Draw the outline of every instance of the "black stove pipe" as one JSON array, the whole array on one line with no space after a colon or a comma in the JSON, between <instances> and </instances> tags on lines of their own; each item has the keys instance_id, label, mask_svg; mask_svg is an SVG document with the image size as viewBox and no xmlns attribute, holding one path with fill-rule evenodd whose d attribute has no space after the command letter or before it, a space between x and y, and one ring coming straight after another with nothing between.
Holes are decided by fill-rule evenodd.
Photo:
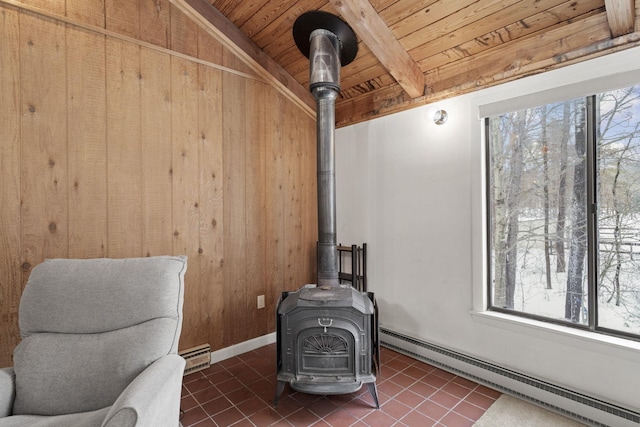
<instances>
[{"instance_id":1,"label":"black stove pipe","mask_svg":"<svg viewBox=\"0 0 640 427\"><path fill-rule=\"evenodd\" d=\"M340 90L340 68L353 60L357 53L357 39L349 26L337 17L328 13L316 11L303 14L296 21L293 28L294 38L299 48L310 60L310 89L316 101L317 111L317 184L318 210L318 244L317 248L318 266L317 286L324 289L331 289L339 286L336 221L335 140L335 101Z\"/></svg>"},{"instance_id":2,"label":"black stove pipe","mask_svg":"<svg viewBox=\"0 0 640 427\"><path fill-rule=\"evenodd\" d=\"M317 286L339 286L338 273L336 219L336 191L335 168L335 118L334 105L337 94L333 89L313 89L313 94L316 99L318 115L317 122L317 135L318 140L317 151L318 243L318 269Z\"/></svg>"},{"instance_id":3,"label":"black stove pipe","mask_svg":"<svg viewBox=\"0 0 640 427\"><path fill-rule=\"evenodd\" d=\"M336 218L335 144L335 101L339 91L338 78L334 74L339 71L340 63L338 58L339 44L334 34L324 30L316 30L311 35L311 52L310 85L313 96L316 100L317 112L317 179L318 225L318 268L317 287L331 287L339 285L338 274Z\"/></svg>"}]
</instances>

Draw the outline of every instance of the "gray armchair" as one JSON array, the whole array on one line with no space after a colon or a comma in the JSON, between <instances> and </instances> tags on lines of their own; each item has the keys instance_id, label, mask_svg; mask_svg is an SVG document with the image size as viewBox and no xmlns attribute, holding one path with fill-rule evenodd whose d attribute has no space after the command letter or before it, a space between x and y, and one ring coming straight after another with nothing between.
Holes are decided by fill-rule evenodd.
<instances>
[{"instance_id":1,"label":"gray armchair","mask_svg":"<svg viewBox=\"0 0 640 427\"><path fill-rule=\"evenodd\" d=\"M187 266L186 256L141 258L72 260L68 259L49 259L33 269L23 293L19 309L19 322L22 341L14 350L14 367L0 369L0 426L137 426L179 426L181 388L185 362L177 353L182 323L182 310L184 294L184 276Z\"/></svg>"}]
</instances>

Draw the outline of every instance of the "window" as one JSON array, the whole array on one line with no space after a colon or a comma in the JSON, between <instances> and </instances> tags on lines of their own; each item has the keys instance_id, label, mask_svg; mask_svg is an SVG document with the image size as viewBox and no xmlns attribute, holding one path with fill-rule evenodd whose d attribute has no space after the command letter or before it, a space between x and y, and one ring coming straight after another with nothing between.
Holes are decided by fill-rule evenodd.
<instances>
[{"instance_id":1,"label":"window","mask_svg":"<svg viewBox=\"0 0 640 427\"><path fill-rule=\"evenodd\" d=\"M491 309L592 330L640 339L640 84L622 89L511 112L490 117L485 120L487 148L487 175L489 303Z\"/></svg>"}]
</instances>

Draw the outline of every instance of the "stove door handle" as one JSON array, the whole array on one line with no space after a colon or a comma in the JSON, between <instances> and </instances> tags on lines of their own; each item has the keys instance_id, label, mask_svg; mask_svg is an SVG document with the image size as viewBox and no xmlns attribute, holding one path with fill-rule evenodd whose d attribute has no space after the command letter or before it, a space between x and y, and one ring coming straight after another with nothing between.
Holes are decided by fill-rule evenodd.
<instances>
[{"instance_id":1,"label":"stove door handle","mask_svg":"<svg viewBox=\"0 0 640 427\"><path fill-rule=\"evenodd\" d=\"M318 318L318 324L322 327L324 328L324 333L327 333L327 328L332 326L333 319L331 318Z\"/></svg>"}]
</instances>

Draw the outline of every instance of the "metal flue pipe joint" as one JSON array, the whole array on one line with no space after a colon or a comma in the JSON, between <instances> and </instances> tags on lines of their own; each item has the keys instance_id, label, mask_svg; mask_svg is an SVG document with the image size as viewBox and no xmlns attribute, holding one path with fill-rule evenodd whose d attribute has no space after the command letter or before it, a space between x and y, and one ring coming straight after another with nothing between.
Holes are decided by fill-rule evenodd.
<instances>
[{"instance_id":1,"label":"metal flue pipe joint","mask_svg":"<svg viewBox=\"0 0 640 427\"><path fill-rule=\"evenodd\" d=\"M353 60L357 53L357 40L354 32L346 23L334 15L316 10L302 15L294 22L293 33L297 46L310 61L310 90L316 100L317 112L317 186L318 208L317 287L330 289L339 286L336 226L335 136L335 101L340 90L340 68Z\"/></svg>"}]
</instances>

